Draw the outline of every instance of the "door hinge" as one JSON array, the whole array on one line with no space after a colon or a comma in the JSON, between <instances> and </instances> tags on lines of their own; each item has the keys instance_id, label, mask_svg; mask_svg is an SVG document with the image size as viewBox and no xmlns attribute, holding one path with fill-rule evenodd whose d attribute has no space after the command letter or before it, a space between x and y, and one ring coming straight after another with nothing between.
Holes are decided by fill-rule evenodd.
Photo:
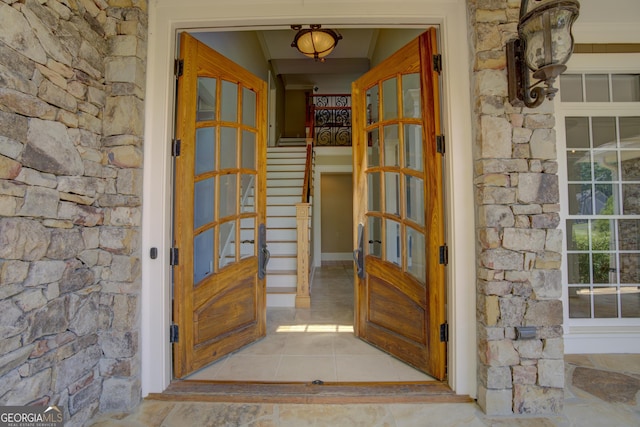
<instances>
[{"instance_id":1,"label":"door hinge","mask_svg":"<svg viewBox=\"0 0 640 427\"><path fill-rule=\"evenodd\" d=\"M177 78L182 76L184 71L184 60L182 59L176 59L174 65L174 73L176 77Z\"/></svg>"},{"instance_id":2,"label":"door hinge","mask_svg":"<svg viewBox=\"0 0 640 427\"><path fill-rule=\"evenodd\" d=\"M436 138L436 151L441 154L445 155L445 136L443 135L437 135Z\"/></svg>"},{"instance_id":3,"label":"door hinge","mask_svg":"<svg viewBox=\"0 0 640 427\"><path fill-rule=\"evenodd\" d=\"M170 343L177 343L179 339L179 329L178 325L174 324L170 325L169 335L169 339Z\"/></svg>"},{"instance_id":4,"label":"door hinge","mask_svg":"<svg viewBox=\"0 0 640 427\"><path fill-rule=\"evenodd\" d=\"M442 69L442 55L440 54L436 54L434 55L433 56L433 68L435 72L440 73L441 73Z\"/></svg>"},{"instance_id":5,"label":"door hinge","mask_svg":"<svg viewBox=\"0 0 640 427\"><path fill-rule=\"evenodd\" d=\"M179 139L173 139L172 142L171 154L173 157L177 157L180 156L181 150L181 140Z\"/></svg>"},{"instance_id":6,"label":"door hinge","mask_svg":"<svg viewBox=\"0 0 640 427\"><path fill-rule=\"evenodd\" d=\"M179 249L174 247L170 249L170 253L169 260L171 266L175 266L179 264Z\"/></svg>"},{"instance_id":7,"label":"door hinge","mask_svg":"<svg viewBox=\"0 0 640 427\"><path fill-rule=\"evenodd\" d=\"M448 342L449 338L449 332L448 323L444 323L440 325L440 342Z\"/></svg>"},{"instance_id":8,"label":"door hinge","mask_svg":"<svg viewBox=\"0 0 640 427\"><path fill-rule=\"evenodd\" d=\"M448 247L447 245L443 245L439 247L439 264L446 265L448 265Z\"/></svg>"}]
</instances>

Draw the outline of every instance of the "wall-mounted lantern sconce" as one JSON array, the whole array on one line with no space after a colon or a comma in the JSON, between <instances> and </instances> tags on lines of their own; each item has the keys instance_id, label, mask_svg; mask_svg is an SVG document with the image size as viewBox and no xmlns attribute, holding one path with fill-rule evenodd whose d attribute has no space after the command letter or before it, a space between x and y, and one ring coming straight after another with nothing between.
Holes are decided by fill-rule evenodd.
<instances>
[{"instance_id":1,"label":"wall-mounted lantern sconce","mask_svg":"<svg viewBox=\"0 0 640 427\"><path fill-rule=\"evenodd\" d=\"M303 55L313 58L317 61L324 62L324 58L331 53L337 44L342 38L340 34L333 30L329 29L321 29L321 25L317 24L312 24L309 29L302 29L302 25L292 25L291 29L298 31L291 45L291 46L297 48Z\"/></svg>"},{"instance_id":2,"label":"wall-mounted lantern sconce","mask_svg":"<svg viewBox=\"0 0 640 427\"><path fill-rule=\"evenodd\" d=\"M573 37L571 31L574 22L578 16L580 6L578 0L533 0L536 4L529 10L529 0L523 0L521 5L517 39L509 41L506 46L509 98L512 105L517 106L525 105L530 108L534 108L540 105L545 98L552 100L558 90L553 85L556 78L566 70L566 64L573 51ZM530 84L530 71L537 82Z\"/></svg>"}]
</instances>

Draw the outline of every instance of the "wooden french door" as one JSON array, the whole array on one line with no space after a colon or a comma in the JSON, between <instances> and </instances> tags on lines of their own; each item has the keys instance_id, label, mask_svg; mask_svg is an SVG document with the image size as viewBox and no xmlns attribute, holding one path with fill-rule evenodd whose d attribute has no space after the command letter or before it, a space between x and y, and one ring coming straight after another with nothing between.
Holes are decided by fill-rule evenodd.
<instances>
[{"instance_id":1,"label":"wooden french door","mask_svg":"<svg viewBox=\"0 0 640 427\"><path fill-rule=\"evenodd\" d=\"M180 42L180 57L183 62L183 71L178 82L176 133L180 144L180 153L175 158L175 193L174 245L179 249L179 259L174 268L174 293L173 318L179 329L178 339L174 346L174 377L181 378L266 334L266 308L264 270L268 255L264 240L265 211L266 115L266 83L187 34L182 32Z\"/></svg>"},{"instance_id":2,"label":"wooden french door","mask_svg":"<svg viewBox=\"0 0 640 427\"><path fill-rule=\"evenodd\" d=\"M359 337L437 379L444 379L446 374L446 343L440 341L440 327L445 321L445 299L444 268L439 259L440 248L444 243L442 176L442 158L436 148L436 136L439 132L438 75L433 66L434 57L437 53L435 29L430 29L371 70L352 84L353 114L354 203L356 278L355 330Z\"/></svg>"}]
</instances>

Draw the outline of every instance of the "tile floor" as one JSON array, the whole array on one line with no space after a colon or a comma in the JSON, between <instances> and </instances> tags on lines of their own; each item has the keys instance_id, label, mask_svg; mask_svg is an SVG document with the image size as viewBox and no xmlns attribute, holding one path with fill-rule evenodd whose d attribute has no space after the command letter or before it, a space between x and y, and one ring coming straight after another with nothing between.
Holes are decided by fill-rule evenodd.
<instances>
[{"instance_id":1,"label":"tile floor","mask_svg":"<svg viewBox=\"0 0 640 427\"><path fill-rule=\"evenodd\" d=\"M617 355L569 355L565 356L566 376L565 401L562 412L553 416L512 416L492 417L484 415L475 403L418 403L396 404L298 404L189 402L145 399L131 413L109 414L101 415L87 424L93 427L306 427L580 427L640 427L640 355Z\"/></svg>"},{"instance_id":2,"label":"tile floor","mask_svg":"<svg viewBox=\"0 0 640 427\"><path fill-rule=\"evenodd\" d=\"M308 382L316 380L332 382L432 381L433 379L355 337L353 333L353 277L352 262L327 264L315 272L312 290L312 304L310 309L268 308L267 313L267 337L206 367L191 375L188 379L208 380L265 381L295 381Z\"/></svg>"}]
</instances>

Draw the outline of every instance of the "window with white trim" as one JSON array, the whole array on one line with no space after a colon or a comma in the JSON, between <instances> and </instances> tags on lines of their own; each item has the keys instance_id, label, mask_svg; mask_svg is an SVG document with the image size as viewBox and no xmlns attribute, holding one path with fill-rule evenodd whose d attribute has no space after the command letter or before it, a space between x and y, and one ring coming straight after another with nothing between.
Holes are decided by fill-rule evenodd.
<instances>
[{"instance_id":1,"label":"window with white trim","mask_svg":"<svg viewBox=\"0 0 640 427\"><path fill-rule=\"evenodd\" d=\"M567 184L562 190L566 252L564 263L568 318L573 323L573 319L640 319L640 68L637 72L568 72L560 77L560 101L557 105L559 134L564 134L565 149L559 149L558 158Z\"/></svg>"}]
</instances>

